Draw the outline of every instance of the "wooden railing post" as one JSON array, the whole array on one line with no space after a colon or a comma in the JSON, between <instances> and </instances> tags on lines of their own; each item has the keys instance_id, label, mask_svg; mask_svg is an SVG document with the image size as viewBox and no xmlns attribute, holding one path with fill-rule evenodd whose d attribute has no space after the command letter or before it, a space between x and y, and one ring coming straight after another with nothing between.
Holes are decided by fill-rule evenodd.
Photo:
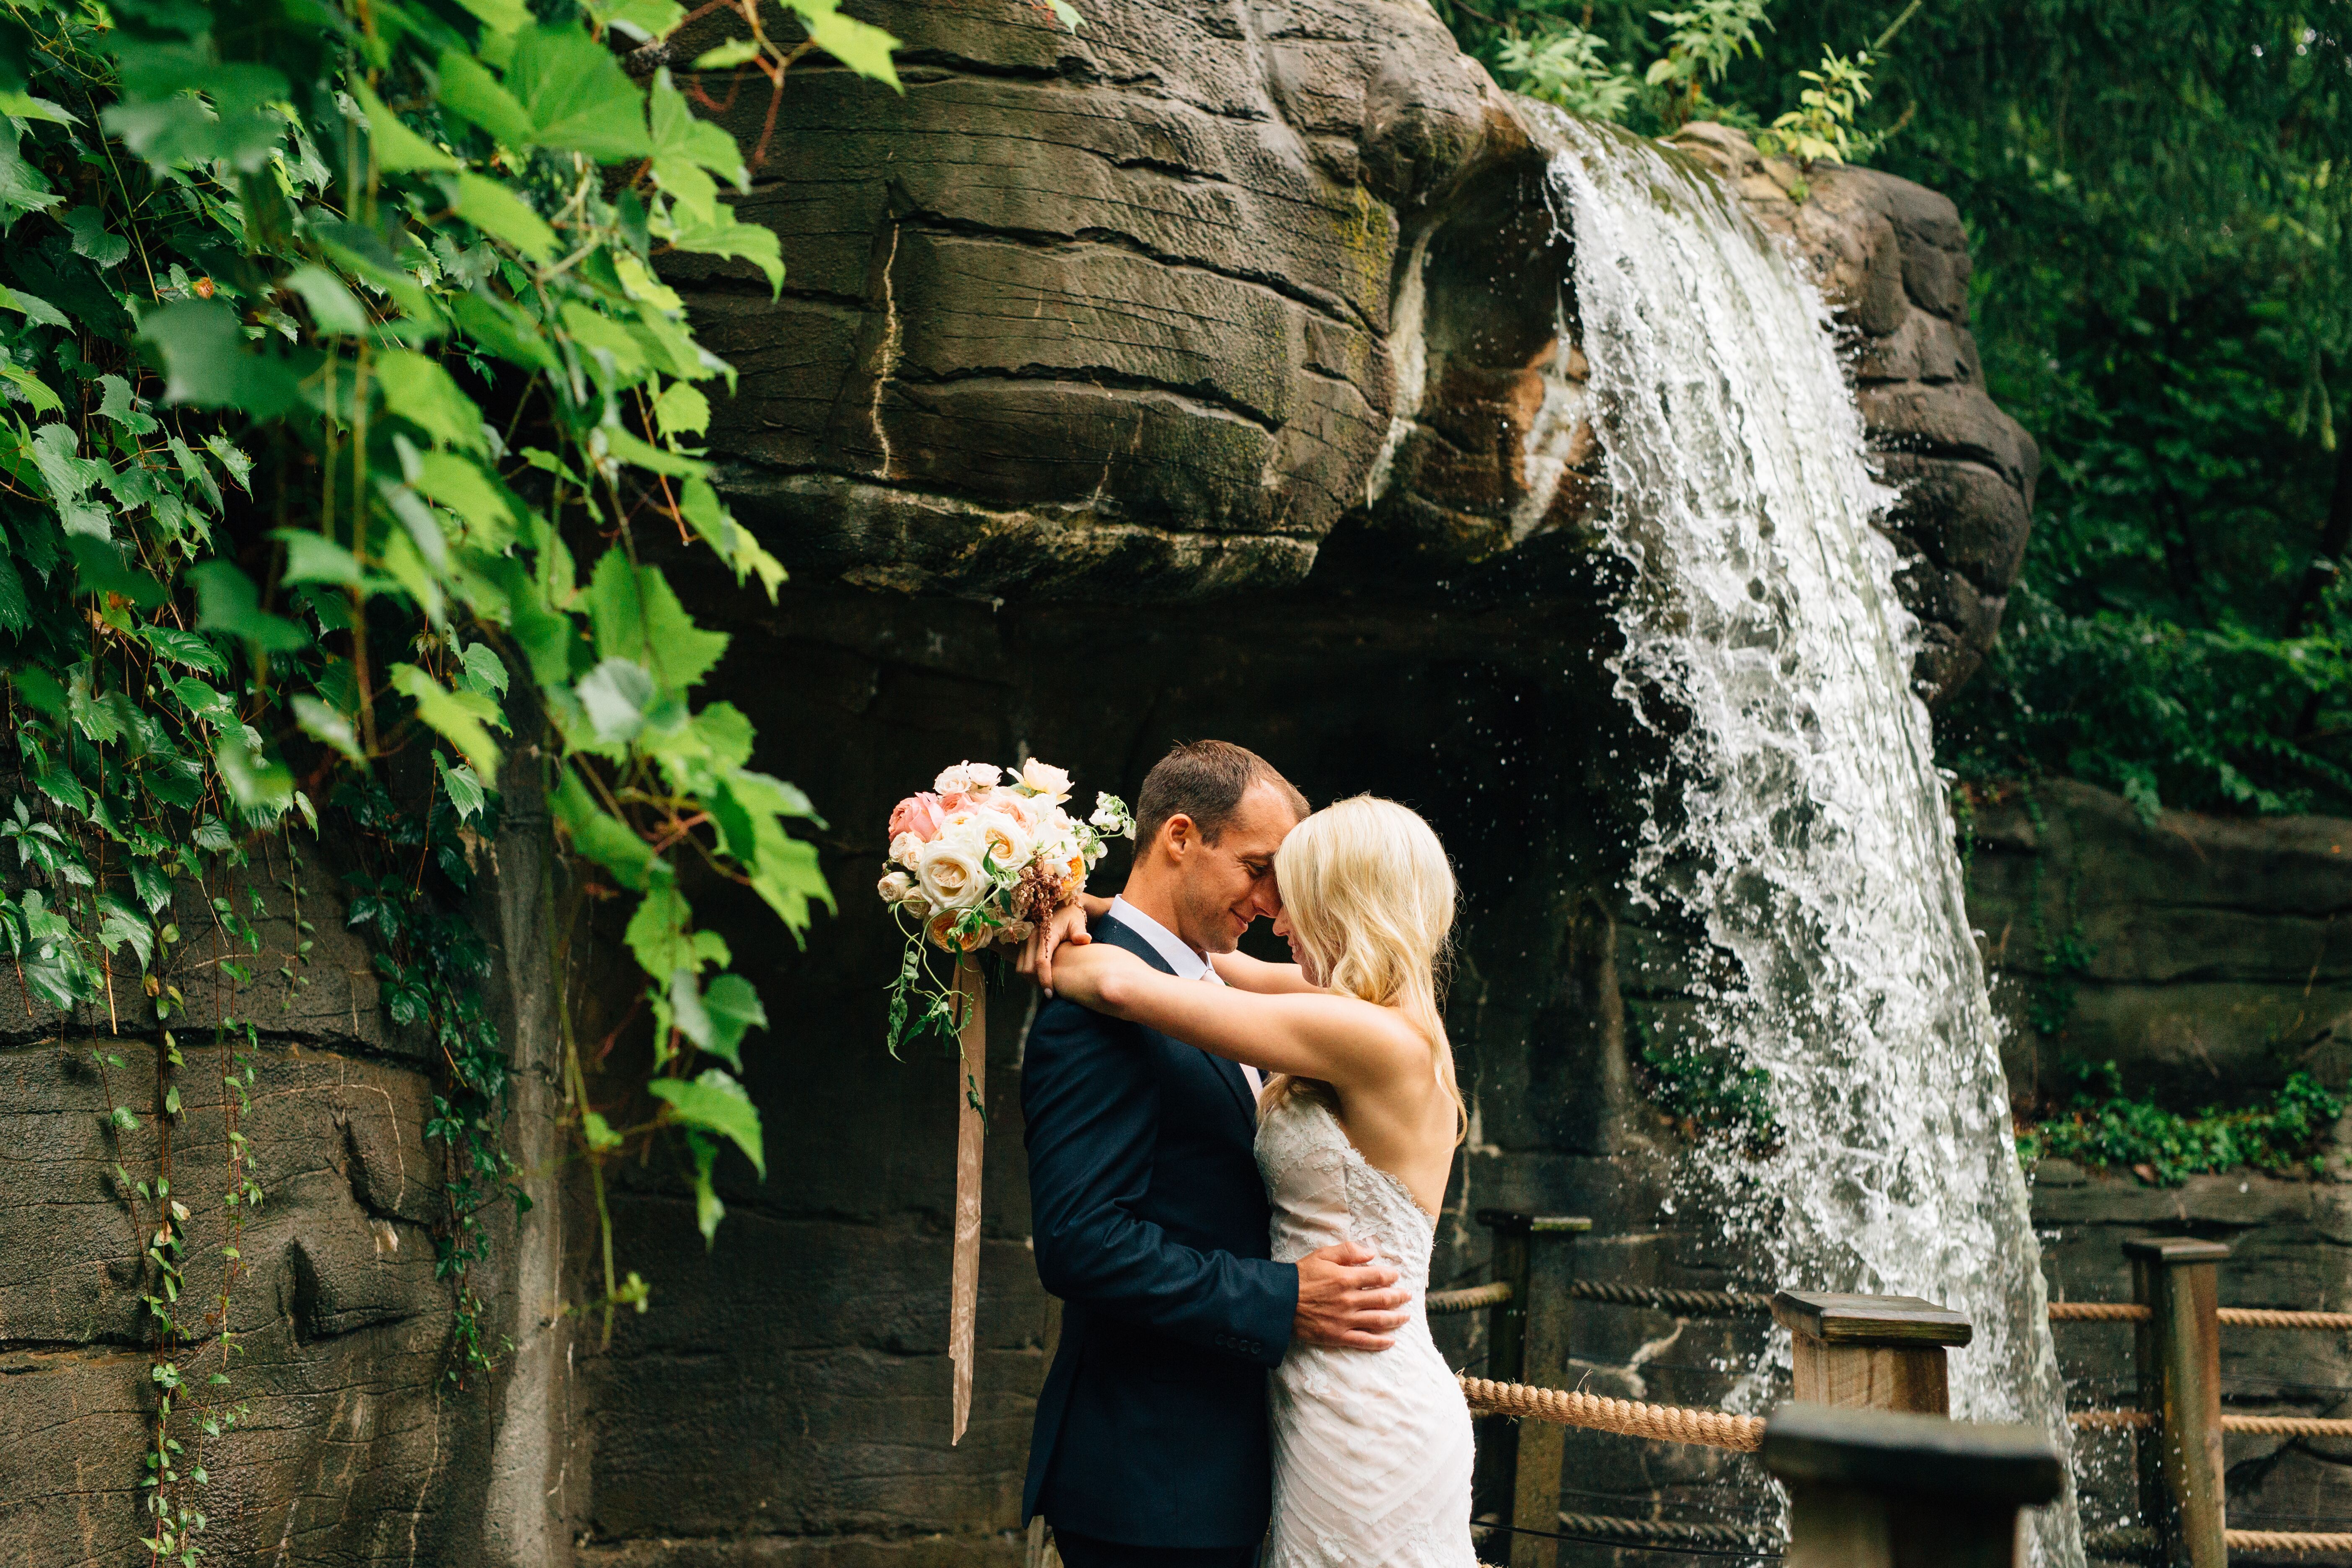
<instances>
[{"instance_id":1,"label":"wooden railing post","mask_svg":"<svg viewBox=\"0 0 2352 1568\"><path fill-rule=\"evenodd\" d=\"M1557 1387L1566 1371L1569 1351L1568 1282L1573 1267L1565 1248L1538 1242L1568 1238L1590 1230L1590 1219L1482 1208L1475 1217L1492 1232L1493 1280L1511 1286L1509 1298L1490 1309L1487 1375L1497 1380ZM1521 1530L1557 1532L1565 1428L1540 1423L1522 1425L1505 1417L1486 1417L1479 1423L1475 1492L1479 1512L1503 1515ZM1510 1568L1554 1568L1558 1542L1530 1532L1510 1537Z\"/></svg>"},{"instance_id":2,"label":"wooden railing post","mask_svg":"<svg viewBox=\"0 0 2352 1568\"><path fill-rule=\"evenodd\" d=\"M2226 1568L2223 1447L2220 1409L2218 1265L2231 1251L2224 1244L2183 1238L2132 1238L2122 1245L2132 1264L2135 1300L2151 1310L2136 1334L2141 1406L2157 1423L2138 1444L2138 1475L2142 1513L2156 1532L2163 1562L2174 1568Z\"/></svg>"},{"instance_id":3,"label":"wooden railing post","mask_svg":"<svg viewBox=\"0 0 2352 1568\"><path fill-rule=\"evenodd\" d=\"M1774 1413L1765 1430L1760 1458L1790 1493L1791 1539L1784 1568L2013 1568L2023 1561L2021 1509L2052 1501L2061 1494L2062 1461L2043 1433L2031 1426L1958 1424L1931 1415L1791 1402Z\"/></svg>"},{"instance_id":4,"label":"wooden railing post","mask_svg":"<svg viewBox=\"0 0 2352 1568\"><path fill-rule=\"evenodd\" d=\"M1945 1415L1949 1412L1947 1348L1968 1345L1973 1331L1968 1318L1917 1298L1783 1290L1773 1298L1773 1315L1792 1335L1793 1398L1801 1403Z\"/></svg>"}]
</instances>

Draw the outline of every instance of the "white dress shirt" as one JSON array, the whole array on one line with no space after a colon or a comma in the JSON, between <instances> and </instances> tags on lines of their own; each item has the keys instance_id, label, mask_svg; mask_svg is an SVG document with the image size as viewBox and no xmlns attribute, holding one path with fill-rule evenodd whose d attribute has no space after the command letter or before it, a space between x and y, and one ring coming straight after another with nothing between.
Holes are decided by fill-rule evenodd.
<instances>
[{"instance_id":1,"label":"white dress shirt","mask_svg":"<svg viewBox=\"0 0 2352 1568\"><path fill-rule=\"evenodd\" d=\"M1178 978L1224 984L1206 958L1153 918L1136 908L1120 895L1112 900L1111 915L1143 937L1166 962ZM1263 1089L1262 1074L1255 1067L1239 1063L1254 1100Z\"/></svg>"}]
</instances>

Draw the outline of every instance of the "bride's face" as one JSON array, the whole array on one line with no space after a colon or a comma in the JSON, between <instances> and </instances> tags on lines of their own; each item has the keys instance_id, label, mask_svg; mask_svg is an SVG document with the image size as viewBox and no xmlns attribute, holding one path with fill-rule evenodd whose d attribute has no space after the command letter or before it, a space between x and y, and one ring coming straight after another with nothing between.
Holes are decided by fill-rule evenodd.
<instances>
[{"instance_id":1,"label":"bride's face","mask_svg":"<svg viewBox=\"0 0 2352 1568\"><path fill-rule=\"evenodd\" d=\"M1328 979L1319 970L1314 958L1298 937L1286 903L1276 911L1273 928L1276 934L1286 941L1294 962L1299 965L1304 976L1309 984L1319 987L1328 984Z\"/></svg>"}]
</instances>

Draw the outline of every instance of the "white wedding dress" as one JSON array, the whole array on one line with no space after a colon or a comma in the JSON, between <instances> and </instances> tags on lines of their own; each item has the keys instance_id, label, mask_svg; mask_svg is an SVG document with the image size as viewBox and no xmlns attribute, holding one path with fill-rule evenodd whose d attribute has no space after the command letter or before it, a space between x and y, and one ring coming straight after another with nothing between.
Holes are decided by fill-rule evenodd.
<instances>
[{"instance_id":1,"label":"white wedding dress","mask_svg":"<svg viewBox=\"0 0 2352 1568\"><path fill-rule=\"evenodd\" d=\"M1412 1294L1411 1317L1384 1352L1292 1345L1270 1382L1274 1458L1273 1518L1263 1568L1473 1568L1477 1560L1470 1539L1473 1429L1460 1385L1433 1341L1423 1308L1435 1224L1397 1178L1370 1164L1352 1145L1329 1108L1304 1094L1294 1094L1261 1120L1255 1149L1273 1205L1272 1254L1285 1263L1340 1241L1357 1240L1398 1269Z\"/></svg>"}]
</instances>

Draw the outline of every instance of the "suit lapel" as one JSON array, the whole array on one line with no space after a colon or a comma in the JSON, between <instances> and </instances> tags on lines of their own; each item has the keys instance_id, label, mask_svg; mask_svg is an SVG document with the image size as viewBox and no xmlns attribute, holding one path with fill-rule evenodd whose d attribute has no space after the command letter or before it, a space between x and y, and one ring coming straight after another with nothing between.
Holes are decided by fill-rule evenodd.
<instances>
[{"instance_id":1,"label":"suit lapel","mask_svg":"<svg viewBox=\"0 0 2352 1568\"><path fill-rule=\"evenodd\" d=\"M1256 1121L1256 1104L1249 1092L1245 1077L1237 1064L1214 1054L1186 1045L1202 1058L1233 1096L1253 1141ZM1136 955L1160 972L1173 976L1173 970L1149 941L1112 915L1106 915L1097 932L1099 938Z\"/></svg>"}]
</instances>

